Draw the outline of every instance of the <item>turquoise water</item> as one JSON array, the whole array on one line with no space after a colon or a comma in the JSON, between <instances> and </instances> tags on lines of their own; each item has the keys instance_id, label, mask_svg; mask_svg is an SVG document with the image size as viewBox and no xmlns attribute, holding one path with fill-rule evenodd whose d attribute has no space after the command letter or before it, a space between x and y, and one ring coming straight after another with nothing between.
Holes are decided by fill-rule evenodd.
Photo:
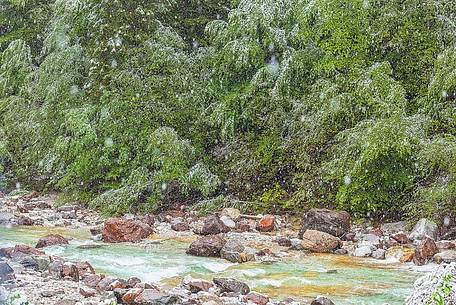
<instances>
[{"instance_id":1,"label":"turquoise water","mask_svg":"<svg viewBox=\"0 0 456 305\"><path fill-rule=\"evenodd\" d=\"M0 247L20 243L34 245L40 237L52 232L72 238L68 247L51 247L46 249L46 254L55 254L70 260L88 260L97 271L125 278L135 275L145 281L158 282L164 285L177 285L182 277L189 274L195 277L210 279L220 276L232 277L245 282L253 289L278 299L290 296L299 300L306 300L319 295L327 295L338 305L356 304L361 305L378 305L386 303L393 305L403 304L406 297L411 291L414 281L420 274L416 272L404 269L399 266L366 259L357 259L347 256L298 254L273 264L264 264L257 262L242 264L233 264L221 259L193 257L184 254L189 242L170 240L149 244L145 247L133 245L99 243L102 247L90 249L78 249L78 245L91 243L88 232L73 231L63 228L48 229L40 228L0 228Z\"/></svg>"}]
</instances>

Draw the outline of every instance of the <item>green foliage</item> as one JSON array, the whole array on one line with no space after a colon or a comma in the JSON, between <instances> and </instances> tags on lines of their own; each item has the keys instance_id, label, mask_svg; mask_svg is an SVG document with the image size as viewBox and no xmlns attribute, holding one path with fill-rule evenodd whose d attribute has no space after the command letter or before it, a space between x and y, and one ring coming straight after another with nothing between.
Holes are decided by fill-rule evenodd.
<instances>
[{"instance_id":1,"label":"green foliage","mask_svg":"<svg viewBox=\"0 0 456 305\"><path fill-rule=\"evenodd\" d=\"M250 212L281 208L297 211L312 206L340 207L359 215L390 216L409 215L414 217L455 213L455 128L456 64L454 10L452 1L336 0L190 0L184 5L178 1L114 0L7 1L0 12L0 163L5 174L32 188L41 185L61 191L109 214L162 209L175 204L200 202L200 210L207 211L223 206L236 206Z\"/></svg>"},{"instance_id":2,"label":"green foliage","mask_svg":"<svg viewBox=\"0 0 456 305\"><path fill-rule=\"evenodd\" d=\"M432 294L432 300L429 301L428 304L433 305L445 305L445 298L451 294L452 292L452 288L451 283L453 279L452 274L447 274L449 275L445 275L440 286L436 288L436 289Z\"/></svg>"}]
</instances>

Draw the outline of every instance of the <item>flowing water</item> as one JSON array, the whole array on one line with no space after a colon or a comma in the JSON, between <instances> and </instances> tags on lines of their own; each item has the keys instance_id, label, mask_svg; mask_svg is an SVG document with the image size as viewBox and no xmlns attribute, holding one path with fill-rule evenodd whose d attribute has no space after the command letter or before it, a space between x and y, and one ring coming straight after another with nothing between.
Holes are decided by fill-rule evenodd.
<instances>
[{"instance_id":1,"label":"flowing water","mask_svg":"<svg viewBox=\"0 0 456 305\"><path fill-rule=\"evenodd\" d=\"M189 243L181 240L168 240L157 243L152 242L145 246L118 244L99 244L99 248L81 249L76 246L90 243L88 232L74 231L63 228L14 227L16 228L0 228L0 247L22 243L34 245L39 238L49 233L58 233L72 238L68 247L48 247L46 253L60 256L70 260L88 260L98 272L109 274L124 278L135 276L147 281L158 282L164 285L177 285L182 277L189 274L194 277L210 279L214 277L232 277L245 282L256 291L262 292L277 300L289 296L299 300L307 300L318 295L328 295L338 305L356 304L360 305L403 304L406 296L411 292L414 280L421 274L413 270L398 265L366 259L358 259L347 256L323 255L300 255L292 256L274 264L264 264L255 262L243 264L233 264L220 259L205 258L189 256L184 253Z\"/></svg>"}]
</instances>

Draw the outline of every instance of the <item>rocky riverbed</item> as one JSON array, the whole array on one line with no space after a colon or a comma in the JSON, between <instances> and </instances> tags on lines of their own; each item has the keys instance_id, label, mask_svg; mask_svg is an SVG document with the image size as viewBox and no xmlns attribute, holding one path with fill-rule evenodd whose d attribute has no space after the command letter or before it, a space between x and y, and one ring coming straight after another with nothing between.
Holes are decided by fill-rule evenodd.
<instances>
[{"instance_id":1,"label":"rocky riverbed","mask_svg":"<svg viewBox=\"0 0 456 305\"><path fill-rule=\"evenodd\" d=\"M34 193L0 199L0 247L0 278L1 282L0 301L8 297L18 304L64 304L238 304L359 304L403 304L420 272L435 269L438 263L450 263L456 259L455 244L449 229L443 235L438 226L427 220L421 220L410 231L404 222L383 224L375 227L368 224L353 226L348 213L317 209L310 210L300 219L274 215L242 215L236 209L224 209L220 214L201 217L184 210L174 210L158 215L125 215L121 218L104 219L95 212L76 205L55 206L55 198ZM427 287L430 297L441 281Z\"/></svg>"}]
</instances>

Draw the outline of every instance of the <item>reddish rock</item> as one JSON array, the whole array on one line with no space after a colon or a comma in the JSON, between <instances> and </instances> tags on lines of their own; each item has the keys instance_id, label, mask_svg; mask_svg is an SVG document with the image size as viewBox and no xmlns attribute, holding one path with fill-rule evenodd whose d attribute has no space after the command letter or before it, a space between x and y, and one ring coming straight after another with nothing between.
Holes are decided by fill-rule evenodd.
<instances>
[{"instance_id":1,"label":"reddish rock","mask_svg":"<svg viewBox=\"0 0 456 305\"><path fill-rule=\"evenodd\" d=\"M28 209L24 206L17 206L18 211L21 213L28 213Z\"/></svg>"},{"instance_id":2,"label":"reddish rock","mask_svg":"<svg viewBox=\"0 0 456 305\"><path fill-rule=\"evenodd\" d=\"M189 289L192 293L196 293L202 291L208 291L213 285L211 282L199 279L195 279L193 280L192 280L188 283Z\"/></svg>"},{"instance_id":3,"label":"reddish rock","mask_svg":"<svg viewBox=\"0 0 456 305\"><path fill-rule=\"evenodd\" d=\"M144 289L140 288L134 288L129 290L122 296L122 298L121 299L123 303L128 304L135 304L135 299L142 293Z\"/></svg>"},{"instance_id":4,"label":"reddish rock","mask_svg":"<svg viewBox=\"0 0 456 305\"><path fill-rule=\"evenodd\" d=\"M200 238L192 243L186 253L191 255L207 257L220 257L220 252L223 247L226 243L226 240L222 236L218 235L211 236L205 236Z\"/></svg>"},{"instance_id":5,"label":"reddish rock","mask_svg":"<svg viewBox=\"0 0 456 305\"><path fill-rule=\"evenodd\" d=\"M302 237L302 245L304 249L314 252L321 253L330 252L335 249L339 246L339 239L330 234L314 230L306 230Z\"/></svg>"},{"instance_id":6,"label":"reddish rock","mask_svg":"<svg viewBox=\"0 0 456 305\"><path fill-rule=\"evenodd\" d=\"M230 231L230 228L225 225L219 218L217 215L212 215L205 218L204 222L203 227L201 231L201 235L214 235L222 233L226 233Z\"/></svg>"},{"instance_id":7,"label":"reddish rock","mask_svg":"<svg viewBox=\"0 0 456 305\"><path fill-rule=\"evenodd\" d=\"M39 193L36 191L32 191L34 192L31 192L27 194L22 196L21 199L25 201L30 201L30 200L39 196Z\"/></svg>"},{"instance_id":8,"label":"reddish rock","mask_svg":"<svg viewBox=\"0 0 456 305\"><path fill-rule=\"evenodd\" d=\"M103 241L108 242L114 243L121 242L136 242L148 237L153 232L150 226L142 222L131 219L115 218L111 218L105 222L102 234Z\"/></svg>"},{"instance_id":9,"label":"reddish rock","mask_svg":"<svg viewBox=\"0 0 456 305\"><path fill-rule=\"evenodd\" d=\"M265 305L269 302L269 298L268 297L258 293L254 292L250 292L245 296L243 297L243 301L247 303L248 302L250 302L259 305Z\"/></svg>"},{"instance_id":10,"label":"reddish rock","mask_svg":"<svg viewBox=\"0 0 456 305\"><path fill-rule=\"evenodd\" d=\"M417 248L416 247L415 254L413 260L414 264L420 266L426 264L437 252L438 254L438 249L433 239L429 238L430 237L425 237L420 243Z\"/></svg>"},{"instance_id":11,"label":"reddish rock","mask_svg":"<svg viewBox=\"0 0 456 305\"><path fill-rule=\"evenodd\" d=\"M239 233L247 232L251 231L251 227L248 221L244 220L243 220L236 222L235 232L241 232Z\"/></svg>"},{"instance_id":12,"label":"reddish rock","mask_svg":"<svg viewBox=\"0 0 456 305\"><path fill-rule=\"evenodd\" d=\"M80 288L79 291L79 292L82 296L86 298L93 297L96 295L96 290L84 288Z\"/></svg>"},{"instance_id":13,"label":"reddish rock","mask_svg":"<svg viewBox=\"0 0 456 305\"><path fill-rule=\"evenodd\" d=\"M405 244L409 242L409 240L408 236L405 232L401 231L396 233L395 233L391 235L391 239L392 238L398 242L402 244Z\"/></svg>"},{"instance_id":14,"label":"reddish rock","mask_svg":"<svg viewBox=\"0 0 456 305\"><path fill-rule=\"evenodd\" d=\"M186 231L190 230L190 228L188 224L184 222L178 222L171 225L171 229L178 232Z\"/></svg>"},{"instance_id":15,"label":"reddish rock","mask_svg":"<svg viewBox=\"0 0 456 305\"><path fill-rule=\"evenodd\" d=\"M301 238L306 230L310 229L319 231L327 233L337 237L341 237L342 236L350 231L350 213L343 211L337 211L325 209L311 209L304 215L299 236Z\"/></svg>"},{"instance_id":16,"label":"reddish rock","mask_svg":"<svg viewBox=\"0 0 456 305\"><path fill-rule=\"evenodd\" d=\"M64 245L68 244L68 241L63 236L56 234L50 234L40 239L35 247L38 248L42 248L54 245Z\"/></svg>"},{"instance_id":17,"label":"reddish rock","mask_svg":"<svg viewBox=\"0 0 456 305\"><path fill-rule=\"evenodd\" d=\"M111 290L110 291L117 289L123 289L127 288L127 282L123 280L117 279L109 284L107 290Z\"/></svg>"},{"instance_id":18,"label":"reddish rock","mask_svg":"<svg viewBox=\"0 0 456 305\"><path fill-rule=\"evenodd\" d=\"M447 250L456 248L456 242L454 241L445 240L441 240L436 242L436 245L439 250Z\"/></svg>"},{"instance_id":19,"label":"reddish rock","mask_svg":"<svg viewBox=\"0 0 456 305\"><path fill-rule=\"evenodd\" d=\"M76 265L72 263L64 263L62 269L61 273L63 278L71 278L71 280L75 281L79 281L79 273L78 269Z\"/></svg>"},{"instance_id":20,"label":"reddish rock","mask_svg":"<svg viewBox=\"0 0 456 305\"><path fill-rule=\"evenodd\" d=\"M155 219L154 215L150 214L145 214L139 218L140 221L150 226L152 228L155 223Z\"/></svg>"},{"instance_id":21,"label":"reddish rock","mask_svg":"<svg viewBox=\"0 0 456 305\"><path fill-rule=\"evenodd\" d=\"M80 276L82 277L86 275L87 274L95 274L95 270L94 269L89 262L85 261L81 261L83 262L77 262L76 265L77 268Z\"/></svg>"},{"instance_id":22,"label":"reddish rock","mask_svg":"<svg viewBox=\"0 0 456 305\"><path fill-rule=\"evenodd\" d=\"M270 232L274 230L275 228L275 217L272 215L265 215L259 221L256 226L256 229L261 232Z\"/></svg>"},{"instance_id":23,"label":"reddish rock","mask_svg":"<svg viewBox=\"0 0 456 305\"><path fill-rule=\"evenodd\" d=\"M17 245L13 247L0 249L0 251L5 257L10 258L27 255L44 255L44 252L43 252L32 247L27 245Z\"/></svg>"}]
</instances>

